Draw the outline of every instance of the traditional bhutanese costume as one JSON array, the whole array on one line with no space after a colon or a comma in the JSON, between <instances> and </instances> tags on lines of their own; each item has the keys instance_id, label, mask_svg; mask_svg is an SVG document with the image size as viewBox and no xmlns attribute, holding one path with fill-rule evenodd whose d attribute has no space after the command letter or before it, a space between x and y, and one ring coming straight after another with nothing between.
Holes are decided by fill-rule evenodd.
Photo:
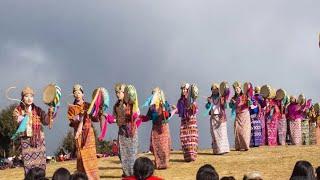
<instances>
[{"instance_id":1,"label":"traditional bhutanese costume","mask_svg":"<svg viewBox=\"0 0 320 180\"><path fill-rule=\"evenodd\" d=\"M251 135L250 146L253 147L258 147L261 145L262 141L262 129L261 118L262 114L261 109L262 109L260 104L261 104L263 100L261 96L259 94L255 94L252 98L252 103L253 103L250 107L251 126Z\"/></svg>"},{"instance_id":2,"label":"traditional bhutanese costume","mask_svg":"<svg viewBox=\"0 0 320 180\"><path fill-rule=\"evenodd\" d=\"M68 112L68 118L70 121L70 126L74 128L74 135L77 132L80 121L83 121L83 125L81 134L79 136L75 141L76 148L77 162L77 171L79 171L87 174L88 178L94 180L100 179L99 174L98 163L96 155L96 140L92 126L92 117L89 115L87 113L90 103L85 102L81 104L74 103L73 105L69 105Z\"/></svg>"},{"instance_id":3,"label":"traditional bhutanese costume","mask_svg":"<svg viewBox=\"0 0 320 180\"><path fill-rule=\"evenodd\" d=\"M236 117L234 125L235 139L235 149L238 150L249 150L250 148L250 144L251 126L249 108L249 104L250 104L249 100L247 96L243 94L239 95L232 98L235 102L235 103L231 102L230 101L229 106L236 111Z\"/></svg>"},{"instance_id":4,"label":"traditional bhutanese costume","mask_svg":"<svg viewBox=\"0 0 320 180\"><path fill-rule=\"evenodd\" d=\"M180 140L184 157L185 162L195 161L197 157L198 143L198 131L196 115L198 108L196 102L192 100L194 98L190 97L181 96L177 104L178 113L180 118L181 118L180 135ZM189 90L187 91L192 91L194 86L192 84L191 88L190 85L186 83L185 87L180 87L182 88L186 88ZM188 92L189 96L191 96L191 92Z\"/></svg>"},{"instance_id":5,"label":"traditional bhutanese costume","mask_svg":"<svg viewBox=\"0 0 320 180\"><path fill-rule=\"evenodd\" d=\"M43 130L43 125L47 126L50 122L49 115L44 112L41 108L33 104L26 111L23 106L25 105L21 104L14 109L13 116L20 126L27 117L28 121L26 124L26 131L19 135L20 143L22 154L21 152L23 162L25 175L29 172L29 170L35 167L38 167L46 170L46 157L45 136Z\"/></svg>"},{"instance_id":6,"label":"traditional bhutanese costume","mask_svg":"<svg viewBox=\"0 0 320 180\"><path fill-rule=\"evenodd\" d=\"M114 115L117 121L118 127L119 127L118 136L120 152L121 161L123 170L126 176L130 176L133 175L133 166L135 161L137 157L138 149L138 137L136 123L135 123L131 113L132 109L132 107L124 102L119 100L115 105L114 108Z\"/></svg>"},{"instance_id":7,"label":"traditional bhutanese costume","mask_svg":"<svg viewBox=\"0 0 320 180\"><path fill-rule=\"evenodd\" d=\"M309 130L310 134L310 144L313 145L317 144L317 135L318 131L317 133L318 128L317 124L317 120L319 116L317 114L314 110L315 109L311 109L308 113L309 124L310 132ZM320 121L320 118L319 119Z\"/></svg>"},{"instance_id":8,"label":"traditional bhutanese costume","mask_svg":"<svg viewBox=\"0 0 320 180\"><path fill-rule=\"evenodd\" d=\"M269 101L265 108L265 112L266 130L267 134L266 132L267 138L266 136L267 144L270 146L276 146L277 144L278 125L279 113L279 109L274 99L269 99L265 101Z\"/></svg>"},{"instance_id":9,"label":"traditional bhutanese costume","mask_svg":"<svg viewBox=\"0 0 320 180\"><path fill-rule=\"evenodd\" d=\"M287 131L287 127L288 127L287 123L286 112L287 106L287 102L286 104L287 99L283 99L285 100L277 100L276 103L279 108L279 112L278 127L278 144L281 145L286 145Z\"/></svg>"},{"instance_id":10,"label":"traditional bhutanese costume","mask_svg":"<svg viewBox=\"0 0 320 180\"><path fill-rule=\"evenodd\" d=\"M190 105L187 98L183 97L181 97L178 102L177 106L179 115L180 118L181 116L180 136L180 140L182 148L184 155L184 160L188 162L196 160L197 156L198 144L198 129L197 124L196 113L198 109L196 103L194 102Z\"/></svg>"},{"instance_id":11,"label":"traditional bhutanese costume","mask_svg":"<svg viewBox=\"0 0 320 180\"><path fill-rule=\"evenodd\" d=\"M289 124L290 134L291 140L293 145L301 145L301 123L302 115L301 106L297 103L294 102L289 104L287 114L287 119L289 120Z\"/></svg>"},{"instance_id":12,"label":"traditional bhutanese costume","mask_svg":"<svg viewBox=\"0 0 320 180\"><path fill-rule=\"evenodd\" d=\"M130 176L134 175L133 172L133 166L138 154L138 133L137 128L138 128L136 120L138 119L139 111L136 90L132 85L125 85L121 84L121 85L116 86L116 91L123 91L128 100L118 100L114 106L114 115L116 119L119 129L118 133L118 137L120 153L120 157L123 171L125 176ZM129 99L134 98L135 100Z\"/></svg>"},{"instance_id":13,"label":"traditional bhutanese costume","mask_svg":"<svg viewBox=\"0 0 320 180\"><path fill-rule=\"evenodd\" d=\"M217 95L216 96L212 95L211 97L212 103L208 102L205 107L211 111L209 111L210 119L210 129L212 140L212 144L213 154L222 154L230 152L230 150L227 132L227 119L225 110L227 106L227 101L226 103L227 98L225 96L221 96Z\"/></svg>"},{"instance_id":14,"label":"traditional bhutanese costume","mask_svg":"<svg viewBox=\"0 0 320 180\"><path fill-rule=\"evenodd\" d=\"M166 100L165 102L163 91L158 88L153 90L153 94L147 102L146 106L150 106L146 116L139 115L145 121L152 120L152 125L153 123L151 134L151 145L153 154L155 158L155 165L157 169L164 169L168 168L169 164L170 155L171 143L170 131L168 122L171 116L171 110L170 106Z\"/></svg>"}]
</instances>

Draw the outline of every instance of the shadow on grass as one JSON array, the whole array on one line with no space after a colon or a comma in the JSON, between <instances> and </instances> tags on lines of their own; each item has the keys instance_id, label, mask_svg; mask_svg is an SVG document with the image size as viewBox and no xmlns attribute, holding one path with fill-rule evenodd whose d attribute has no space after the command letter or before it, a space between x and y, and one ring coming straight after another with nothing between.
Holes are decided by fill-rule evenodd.
<instances>
[{"instance_id":1,"label":"shadow on grass","mask_svg":"<svg viewBox=\"0 0 320 180\"><path fill-rule=\"evenodd\" d=\"M123 169L121 167L99 167L99 170L110 170Z\"/></svg>"},{"instance_id":2,"label":"shadow on grass","mask_svg":"<svg viewBox=\"0 0 320 180\"><path fill-rule=\"evenodd\" d=\"M185 160L181 159L170 159L170 162L174 162L185 163Z\"/></svg>"},{"instance_id":3,"label":"shadow on grass","mask_svg":"<svg viewBox=\"0 0 320 180\"><path fill-rule=\"evenodd\" d=\"M116 178L118 178L119 179L123 177L120 176L100 176L101 179Z\"/></svg>"},{"instance_id":4,"label":"shadow on grass","mask_svg":"<svg viewBox=\"0 0 320 180\"><path fill-rule=\"evenodd\" d=\"M116 164L120 164L121 163L120 160L111 160L111 163Z\"/></svg>"},{"instance_id":5,"label":"shadow on grass","mask_svg":"<svg viewBox=\"0 0 320 180\"><path fill-rule=\"evenodd\" d=\"M184 154L181 152L170 152L170 154Z\"/></svg>"}]
</instances>

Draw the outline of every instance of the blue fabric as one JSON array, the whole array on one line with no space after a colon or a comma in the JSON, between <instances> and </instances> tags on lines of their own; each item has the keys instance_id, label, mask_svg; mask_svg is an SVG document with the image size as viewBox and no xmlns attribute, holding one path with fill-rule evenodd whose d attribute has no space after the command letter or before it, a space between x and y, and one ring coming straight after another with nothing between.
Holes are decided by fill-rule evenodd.
<instances>
[{"instance_id":1,"label":"blue fabric","mask_svg":"<svg viewBox=\"0 0 320 180\"><path fill-rule=\"evenodd\" d=\"M151 100L152 102L153 95L151 95L151 96L147 98L147 99L142 106L142 108L144 108L150 106Z\"/></svg>"},{"instance_id":2,"label":"blue fabric","mask_svg":"<svg viewBox=\"0 0 320 180\"><path fill-rule=\"evenodd\" d=\"M29 116L26 115L22 120L17 130L11 138L13 140L15 140L19 134L20 133L22 133L26 131L28 122L29 120Z\"/></svg>"},{"instance_id":3,"label":"blue fabric","mask_svg":"<svg viewBox=\"0 0 320 180\"><path fill-rule=\"evenodd\" d=\"M208 115L211 110L213 106L214 105L208 102L205 107L206 109L206 110L203 115L206 116Z\"/></svg>"}]
</instances>

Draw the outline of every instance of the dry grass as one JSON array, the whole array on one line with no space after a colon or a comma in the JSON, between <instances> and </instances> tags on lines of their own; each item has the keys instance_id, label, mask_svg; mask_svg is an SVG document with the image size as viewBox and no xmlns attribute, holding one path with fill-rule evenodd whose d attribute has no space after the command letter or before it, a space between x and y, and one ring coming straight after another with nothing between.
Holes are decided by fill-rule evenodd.
<instances>
[{"instance_id":1,"label":"dry grass","mask_svg":"<svg viewBox=\"0 0 320 180\"><path fill-rule=\"evenodd\" d=\"M252 149L246 152L238 152L234 151L222 156L212 155L210 150L203 150L199 151L199 155L197 161L190 163L185 163L183 160L183 156L181 152L175 151L171 153L170 168L166 170L157 170L155 174L166 179L180 180L194 179L197 171L199 167L206 163L211 164L216 168L220 176L220 177L233 175L236 179L242 179L244 173L251 171L260 171L265 179L288 179L290 176L295 163L298 160L307 160L311 162L314 167L320 166L320 146L284 146L280 147L263 147ZM107 158L99 159L99 165L100 175L102 179L119 179L122 173L118 158L116 156L111 158ZM53 163L48 165L47 177L52 177L53 172L60 167L65 167L71 171L75 171L75 161L67 161L69 162ZM13 169L1 171L0 179L23 179L23 168L16 168L18 169ZM141 154L141 156L147 156L153 159L152 155Z\"/></svg>"}]
</instances>

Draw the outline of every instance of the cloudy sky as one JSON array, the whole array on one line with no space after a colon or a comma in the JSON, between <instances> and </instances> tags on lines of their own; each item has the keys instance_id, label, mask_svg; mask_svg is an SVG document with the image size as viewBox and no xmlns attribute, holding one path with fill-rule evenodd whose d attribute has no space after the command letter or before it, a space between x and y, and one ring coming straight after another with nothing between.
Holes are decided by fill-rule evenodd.
<instances>
[{"instance_id":1,"label":"cloudy sky","mask_svg":"<svg viewBox=\"0 0 320 180\"><path fill-rule=\"evenodd\" d=\"M273 0L265 2L250 0L235 1L189 0L165 1L106 1L102 0L90 1L42 1L30 0L26 2L7 0L1 0L0 5L0 107L3 108L13 103L5 99L4 92L9 86L16 86L17 90L11 93L15 98L24 86L31 85L36 91L36 102L40 107L47 108L41 101L41 90L49 83L54 82L61 86L64 96L63 105L52 130L46 130L47 149L50 155L54 152L69 128L66 116L66 103L72 101L71 93L73 84L81 83L84 87L89 102L93 88L100 86L106 87L111 93L112 105L115 101L113 86L115 82L122 82L134 84L138 90L140 102L144 102L154 86L160 86L166 93L169 102L175 104L179 96L179 85L183 82L198 83L202 97L209 95L211 83L226 80L231 83L235 80L250 81L257 85L268 83L277 88L283 87L291 94L303 93L319 102L319 81L320 53L317 34L320 30L320 1L316 0L305 1L293 0ZM209 148L211 143L208 117L202 116L204 98L199 98L201 108L199 117L200 141L200 148ZM149 145L151 123L145 123L139 131L140 147L144 151ZM175 148L179 148L179 118L174 118L170 124L171 133ZM117 127L112 125L106 139L116 138ZM230 142L233 143L232 120L229 119Z\"/></svg>"}]
</instances>

